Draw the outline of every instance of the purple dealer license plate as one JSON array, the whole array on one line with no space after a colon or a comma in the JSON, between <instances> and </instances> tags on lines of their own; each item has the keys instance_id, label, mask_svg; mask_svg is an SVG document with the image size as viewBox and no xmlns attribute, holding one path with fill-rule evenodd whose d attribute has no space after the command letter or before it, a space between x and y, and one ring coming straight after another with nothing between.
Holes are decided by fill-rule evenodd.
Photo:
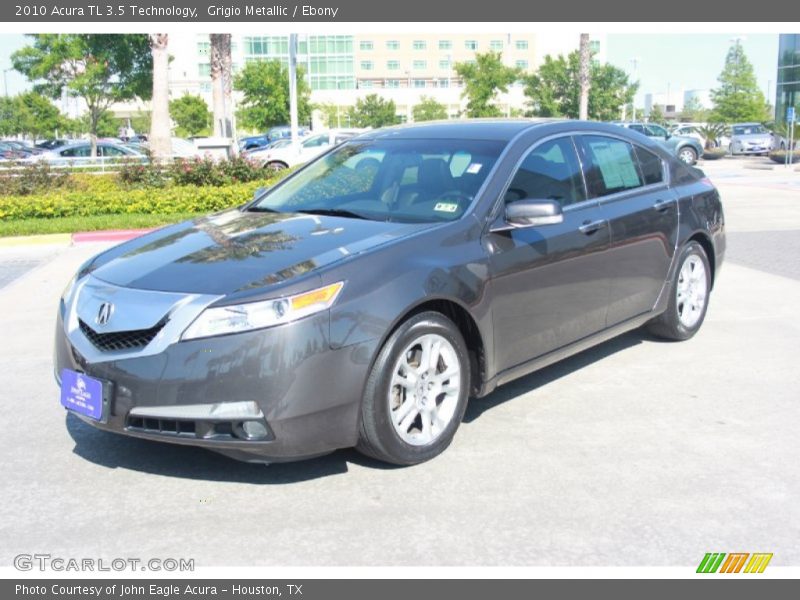
<instances>
[{"instance_id":1,"label":"purple dealer license plate","mask_svg":"<svg viewBox=\"0 0 800 600\"><path fill-rule=\"evenodd\" d=\"M63 369L61 373L61 404L67 408L81 414L100 421L103 413L103 385L101 381L68 369Z\"/></svg>"}]
</instances>

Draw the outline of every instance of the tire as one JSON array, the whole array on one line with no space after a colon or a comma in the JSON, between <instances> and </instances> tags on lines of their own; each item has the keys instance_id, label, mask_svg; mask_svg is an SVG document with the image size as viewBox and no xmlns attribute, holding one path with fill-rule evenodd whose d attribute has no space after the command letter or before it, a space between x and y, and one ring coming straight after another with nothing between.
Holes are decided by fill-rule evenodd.
<instances>
[{"instance_id":1,"label":"tire","mask_svg":"<svg viewBox=\"0 0 800 600\"><path fill-rule=\"evenodd\" d=\"M691 146L685 146L680 148L678 152L678 159L685 164L693 165L697 162L698 154Z\"/></svg>"},{"instance_id":2,"label":"tire","mask_svg":"<svg viewBox=\"0 0 800 600\"><path fill-rule=\"evenodd\" d=\"M652 334L665 339L682 341L692 338L701 327L707 311L711 284L711 273L709 261L703 248L699 243L692 241L683 247L678 258L678 266L670 288L670 298L666 311L647 324L647 328ZM703 273L699 279L693 281L692 274Z\"/></svg>"},{"instance_id":3,"label":"tire","mask_svg":"<svg viewBox=\"0 0 800 600\"><path fill-rule=\"evenodd\" d=\"M373 458L397 465L413 465L429 460L443 452L450 444L463 418L469 393L470 365L468 350L462 335L452 321L437 312L424 312L413 316L398 327L383 346L368 377L362 402L357 450ZM425 371L421 366L424 345L428 350L428 356L437 356L436 366ZM445 377L456 368L458 374Z\"/></svg>"},{"instance_id":4,"label":"tire","mask_svg":"<svg viewBox=\"0 0 800 600\"><path fill-rule=\"evenodd\" d=\"M273 162L268 162L263 166L266 170L274 172L279 172L285 170L289 166L282 162L278 161L271 161Z\"/></svg>"}]
</instances>

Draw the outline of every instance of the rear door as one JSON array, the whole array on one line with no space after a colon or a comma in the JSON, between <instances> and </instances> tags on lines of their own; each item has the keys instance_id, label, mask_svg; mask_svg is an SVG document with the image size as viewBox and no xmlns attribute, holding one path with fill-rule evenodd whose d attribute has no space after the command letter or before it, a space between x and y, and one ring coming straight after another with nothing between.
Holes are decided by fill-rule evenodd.
<instances>
[{"instance_id":1,"label":"rear door","mask_svg":"<svg viewBox=\"0 0 800 600\"><path fill-rule=\"evenodd\" d=\"M611 326L652 310L667 278L668 271L676 248L678 223L678 209L676 194L668 185L666 165L658 155L623 139L605 135L582 135L577 138L584 167L588 196L598 200L602 216L610 226L610 247L607 254L611 277L607 324Z\"/></svg>"},{"instance_id":2,"label":"rear door","mask_svg":"<svg viewBox=\"0 0 800 600\"><path fill-rule=\"evenodd\" d=\"M587 200L577 154L571 136L563 136L534 145L519 165L505 193L504 202L508 204L525 199L553 199L562 204L563 223L535 227L503 229L503 212L484 241L489 253L493 296L492 305L496 363L499 371L508 369L599 331L604 328L610 283L607 260L604 254L609 244L609 232L596 200Z\"/></svg>"}]
</instances>

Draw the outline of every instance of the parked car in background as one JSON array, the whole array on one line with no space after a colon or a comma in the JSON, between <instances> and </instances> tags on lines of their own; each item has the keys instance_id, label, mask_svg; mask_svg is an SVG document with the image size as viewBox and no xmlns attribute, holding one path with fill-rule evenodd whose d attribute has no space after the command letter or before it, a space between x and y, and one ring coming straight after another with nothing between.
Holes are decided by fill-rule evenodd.
<instances>
[{"instance_id":1,"label":"parked car in background","mask_svg":"<svg viewBox=\"0 0 800 600\"><path fill-rule=\"evenodd\" d=\"M60 139L53 139L45 140L34 145L45 150L51 150L63 145L70 143L70 140L64 139L58 138Z\"/></svg>"},{"instance_id":2,"label":"parked car in background","mask_svg":"<svg viewBox=\"0 0 800 600\"><path fill-rule=\"evenodd\" d=\"M636 132L664 145L673 155L686 164L690 165L694 165L703 152L703 145L697 139L690 137L673 135L660 125L648 123L630 122L612 122L612 124Z\"/></svg>"},{"instance_id":3,"label":"parked car in background","mask_svg":"<svg viewBox=\"0 0 800 600\"><path fill-rule=\"evenodd\" d=\"M254 153L266 150L272 149L283 148L288 146L292 143L290 138L281 138L269 143L265 146L261 147L257 147L246 150L241 151L242 155L249 157Z\"/></svg>"},{"instance_id":4,"label":"parked car in background","mask_svg":"<svg viewBox=\"0 0 800 600\"><path fill-rule=\"evenodd\" d=\"M706 123L684 123L677 126L671 130L671 135L683 137L691 137L697 139L701 144L703 148L705 148L707 139L697 129L701 129L707 125ZM715 147L728 148L730 143L730 136L724 135L715 141Z\"/></svg>"},{"instance_id":5,"label":"parked car in background","mask_svg":"<svg viewBox=\"0 0 800 600\"><path fill-rule=\"evenodd\" d=\"M249 158L264 167L273 170L280 170L304 163L322 154L332 147L363 132L359 129L335 129L322 133L309 136L298 143L297 148L293 148L291 144L278 148L267 148L254 151L248 154Z\"/></svg>"},{"instance_id":6,"label":"parked car in background","mask_svg":"<svg viewBox=\"0 0 800 600\"><path fill-rule=\"evenodd\" d=\"M772 148L773 138L769 131L761 123L740 123L731 125L731 131L730 152L734 155L750 154L767 155Z\"/></svg>"},{"instance_id":7,"label":"parked car in background","mask_svg":"<svg viewBox=\"0 0 800 600\"><path fill-rule=\"evenodd\" d=\"M192 141L176 137L171 138L171 146L172 156L178 158L189 158L203 155ZM149 151L149 142L137 142L129 142L124 145L140 153L145 154Z\"/></svg>"},{"instance_id":8,"label":"parked car in background","mask_svg":"<svg viewBox=\"0 0 800 600\"><path fill-rule=\"evenodd\" d=\"M0 141L0 159L5 160L19 160L26 159L33 156L34 152L22 148L16 143L12 141Z\"/></svg>"},{"instance_id":9,"label":"parked car in background","mask_svg":"<svg viewBox=\"0 0 800 600\"><path fill-rule=\"evenodd\" d=\"M291 128L288 126L278 126L270 129L264 134L242 138L239 141L239 151L251 150L259 148L263 148L275 141L283 138L287 138L291 136ZM303 137L309 135L310 131L307 127L298 127L298 136Z\"/></svg>"},{"instance_id":10,"label":"parked car in background","mask_svg":"<svg viewBox=\"0 0 800 600\"><path fill-rule=\"evenodd\" d=\"M39 148L27 142L18 140L2 140L2 142L30 155L31 154L38 154L44 151L42 148Z\"/></svg>"},{"instance_id":11,"label":"parked car in background","mask_svg":"<svg viewBox=\"0 0 800 600\"><path fill-rule=\"evenodd\" d=\"M33 157L30 160L44 160L54 165L83 164L91 163L91 142L82 141L67 144ZM101 141L97 143L97 158L108 159L102 162L113 162L113 159L139 159L146 162L147 158L144 153L122 144Z\"/></svg>"},{"instance_id":12,"label":"parked car in background","mask_svg":"<svg viewBox=\"0 0 800 600\"><path fill-rule=\"evenodd\" d=\"M61 388L61 404L74 416L98 429L145 439L203 447L248 462L269 462L305 458L353 446L376 459L402 465L424 462L444 452L457 432L470 398L482 398L503 384L643 325L656 335L671 340L688 340L701 328L725 250L724 215L719 193L702 172L678 162L663 146L641 135L602 123L520 120L449 121L376 130L347 141L257 196L247 205L159 229L90 258L77 271L55 306L55 375ZM612 394L618 378L610 376L605 393ZM659 369L655 351L648 358Z\"/></svg>"}]
</instances>

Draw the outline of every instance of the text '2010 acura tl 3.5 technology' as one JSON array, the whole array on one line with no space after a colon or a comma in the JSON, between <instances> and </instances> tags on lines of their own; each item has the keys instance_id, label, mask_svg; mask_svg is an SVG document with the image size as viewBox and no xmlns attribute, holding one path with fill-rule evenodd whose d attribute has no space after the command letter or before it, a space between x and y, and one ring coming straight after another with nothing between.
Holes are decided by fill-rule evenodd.
<instances>
[{"instance_id":1,"label":"text '2010 acura tl 3.5 technology'","mask_svg":"<svg viewBox=\"0 0 800 600\"><path fill-rule=\"evenodd\" d=\"M612 125L570 121L481 120L396 127L369 132L337 146L243 206L165 228L107 250L83 265L63 293L57 318L56 371L64 407L95 427L138 437L201 446L245 461L268 462L305 458L352 446L373 457L396 464L415 464L440 454L453 439L469 398L486 395L502 384L643 324L662 337L684 341L700 329L725 249L723 213L718 192L701 171L683 164L645 136Z\"/></svg>"}]
</instances>

